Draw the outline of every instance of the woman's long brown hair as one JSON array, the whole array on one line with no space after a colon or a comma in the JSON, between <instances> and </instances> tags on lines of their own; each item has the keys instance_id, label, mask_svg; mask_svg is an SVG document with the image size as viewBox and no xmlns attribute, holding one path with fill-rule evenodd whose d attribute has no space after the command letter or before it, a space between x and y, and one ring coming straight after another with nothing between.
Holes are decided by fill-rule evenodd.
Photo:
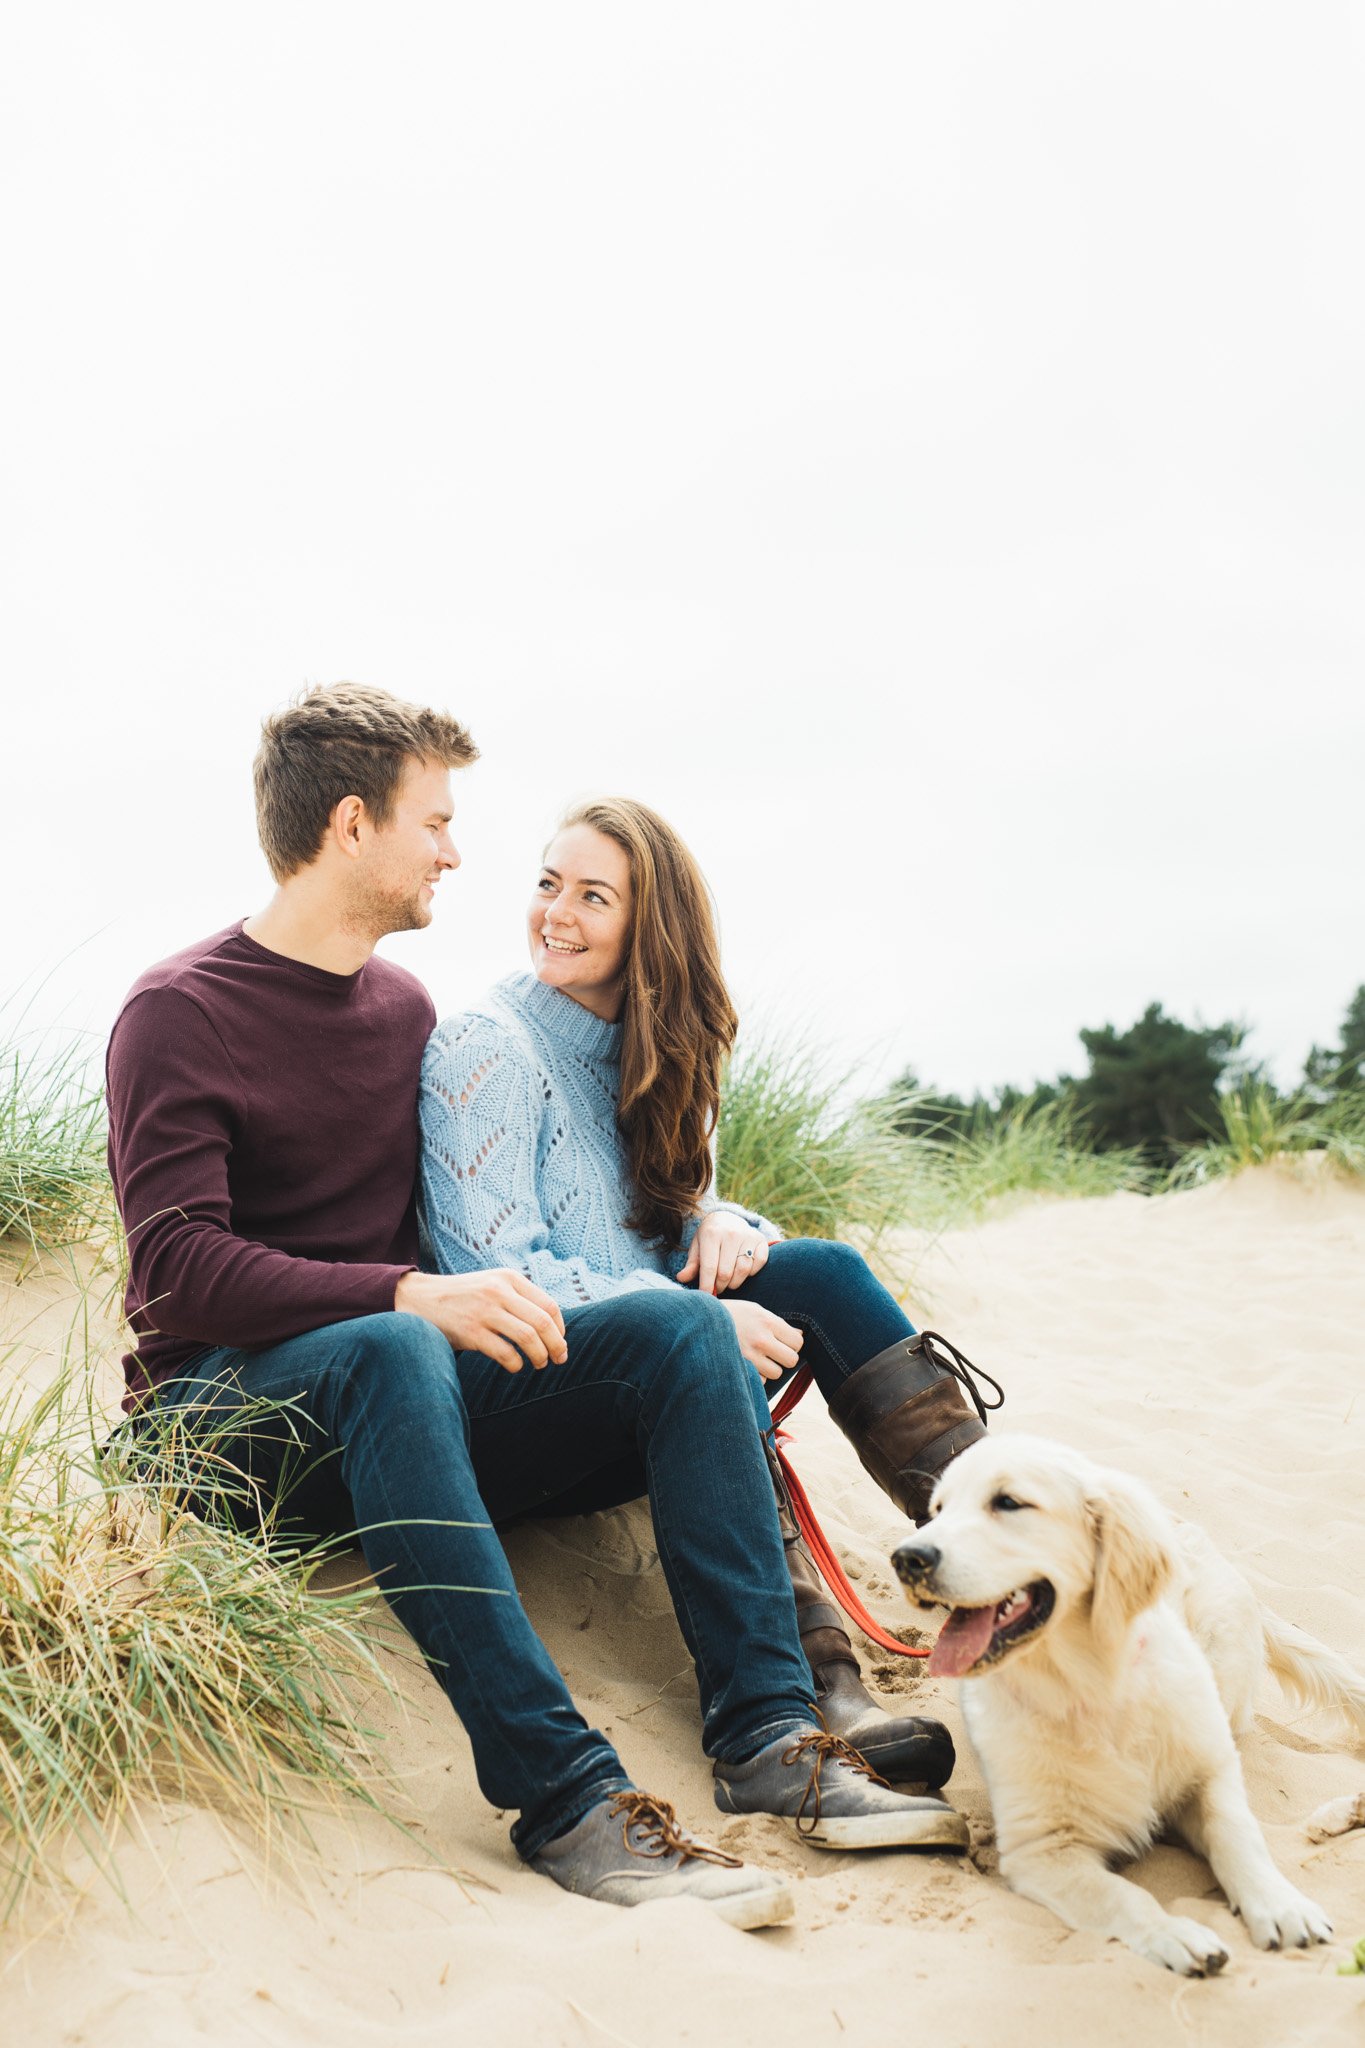
<instances>
[{"instance_id":1,"label":"woman's long brown hair","mask_svg":"<svg viewBox=\"0 0 1365 2048\"><path fill-rule=\"evenodd\" d=\"M626 853L631 873L632 909L625 964L619 1126L624 1137L633 1199L628 1223L647 1237L675 1248L712 1176L710 1141L718 1115L721 1072L735 1037L738 1020L721 971L718 940L710 894L696 860L672 828L652 810L632 799L609 798L578 805L563 819L560 830L584 823L613 840Z\"/></svg>"}]
</instances>

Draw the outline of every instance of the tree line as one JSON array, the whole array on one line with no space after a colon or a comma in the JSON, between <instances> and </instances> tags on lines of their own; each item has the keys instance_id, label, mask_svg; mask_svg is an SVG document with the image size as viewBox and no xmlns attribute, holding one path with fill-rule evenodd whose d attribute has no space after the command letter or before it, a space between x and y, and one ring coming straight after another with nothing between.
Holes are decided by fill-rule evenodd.
<instances>
[{"instance_id":1,"label":"tree line","mask_svg":"<svg viewBox=\"0 0 1365 2048\"><path fill-rule=\"evenodd\" d=\"M1097 1150L1137 1147L1156 1166L1168 1167L1184 1147L1204 1140L1219 1124L1219 1092L1231 1084L1254 1081L1278 1096L1262 1064L1241 1057L1248 1027L1230 1021L1211 1026L1189 1026L1153 1002L1126 1031L1107 1025L1078 1031L1089 1067L1080 1077L1064 1074L1026 1091L1010 1086L966 1099L922 1086L914 1070L908 1068L893 1086L898 1128L911 1133L987 1131L1026 1106L1062 1101L1076 1113ZM1365 1087L1365 986L1359 986L1346 1009L1337 1045L1311 1047L1300 1085L1279 1099L1324 1104Z\"/></svg>"}]
</instances>

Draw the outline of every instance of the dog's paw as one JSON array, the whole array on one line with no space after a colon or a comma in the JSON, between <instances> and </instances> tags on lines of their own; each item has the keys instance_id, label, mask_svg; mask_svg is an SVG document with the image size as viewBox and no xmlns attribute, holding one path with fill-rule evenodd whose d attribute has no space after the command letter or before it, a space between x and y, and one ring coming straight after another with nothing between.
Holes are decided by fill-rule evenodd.
<instances>
[{"instance_id":1,"label":"dog's paw","mask_svg":"<svg viewBox=\"0 0 1365 2048\"><path fill-rule=\"evenodd\" d=\"M1243 1897L1235 1903L1254 1946L1262 1949L1301 1948L1328 1941L1333 1933L1332 1923L1319 1906L1286 1882L1280 1889L1251 1898Z\"/></svg>"},{"instance_id":2,"label":"dog's paw","mask_svg":"<svg viewBox=\"0 0 1365 2048\"><path fill-rule=\"evenodd\" d=\"M1175 1916L1169 1916L1145 1931L1134 1947L1148 1959L1178 1974L1196 1977L1212 1976L1220 1972L1228 1961L1228 1952L1221 1942L1209 1929L1192 1920Z\"/></svg>"}]
</instances>

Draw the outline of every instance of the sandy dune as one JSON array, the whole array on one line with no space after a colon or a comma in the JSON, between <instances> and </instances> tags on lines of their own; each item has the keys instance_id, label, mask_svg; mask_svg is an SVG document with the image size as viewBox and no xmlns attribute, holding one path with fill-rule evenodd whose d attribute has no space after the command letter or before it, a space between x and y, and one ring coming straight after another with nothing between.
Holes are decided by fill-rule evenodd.
<instances>
[{"instance_id":1,"label":"sandy dune","mask_svg":"<svg viewBox=\"0 0 1365 2048\"><path fill-rule=\"evenodd\" d=\"M1252 1802L1282 1866L1330 1910L1341 1938L1333 1950L1266 1956L1252 1950L1197 1859L1171 1846L1153 1852L1137 1873L1163 1900L1209 1922L1232 1948L1229 1972L1212 1983L1181 1982L1009 1895L994 1876L981 1778L965 1753L951 1789L979 1840L974 1859L833 1856L792 1844L773 1822L721 1820L712 1807L689 1664L652 1557L648 1519L637 1507L610 1517L524 1527L508 1543L528 1605L588 1715L610 1731L638 1780L674 1800L688 1823L797 1877L798 1919L790 1929L744 1936L685 1903L628 1914L570 1899L520 1868L475 1788L463 1738L432 1683L417 1681L415 1709L394 1721L392 1746L432 1849L469 1879L463 1888L375 1821L325 1830L320 1865L302 1893L242 1862L215 1819L199 1812L150 1817L119 1860L134 1914L97 1886L55 1927L42 1900L5 1939L4 2036L15 2042L158 2048L190 2042L359 2044L389 2041L586 2048L690 2042L732 2044L1049 2043L1337 2043L1360 2035L1365 1984L1335 1970L1365 1926L1365 1830L1313 1846L1303 1822L1324 1800L1365 1790L1365 1761L1328 1722L1297 1713L1269 1687L1245 1759ZM932 1245L908 1237L913 1312L1005 1378L1011 1398L998 1426L1054 1435L1141 1475L1180 1513L1201 1522L1271 1603L1365 1667L1365 1190L1268 1171L1177 1197L1032 1206ZM900 1525L811 1397L796 1417L794 1456L830 1532L871 1605L894 1626L907 1620L884 1562ZM40 1379L71 1315L69 1279L33 1270L3 1294L10 1370ZM953 1694L899 1661L885 1681L961 1729Z\"/></svg>"}]
</instances>

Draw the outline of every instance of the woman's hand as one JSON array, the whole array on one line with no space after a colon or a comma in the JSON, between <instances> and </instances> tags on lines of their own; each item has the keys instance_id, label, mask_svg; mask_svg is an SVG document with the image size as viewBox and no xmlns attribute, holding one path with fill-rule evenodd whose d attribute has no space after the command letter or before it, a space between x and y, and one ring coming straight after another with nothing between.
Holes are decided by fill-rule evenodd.
<instances>
[{"instance_id":1,"label":"woman's hand","mask_svg":"<svg viewBox=\"0 0 1365 2048\"><path fill-rule=\"evenodd\" d=\"M722 1304L734 1320L741 1352L765 1380L775 1379L798 1364L804 1332L755 1302L727 1301Z\"/></svg>"},{"instance_id":2,"label":"woman's hand","mask_svg":"<svg viewBox=\"0 0 1365 2048\"><path fill-rule=\"evenodd\" d=\"M742 1285L765 1266L769 1254L766 1238L741 1217L727 1210L712 1210L703 1216L694 1235L685 1264L676 1278L684 1286L695 1280L699 1292L717 1295Z\"/></svg>"}]
</instances>

